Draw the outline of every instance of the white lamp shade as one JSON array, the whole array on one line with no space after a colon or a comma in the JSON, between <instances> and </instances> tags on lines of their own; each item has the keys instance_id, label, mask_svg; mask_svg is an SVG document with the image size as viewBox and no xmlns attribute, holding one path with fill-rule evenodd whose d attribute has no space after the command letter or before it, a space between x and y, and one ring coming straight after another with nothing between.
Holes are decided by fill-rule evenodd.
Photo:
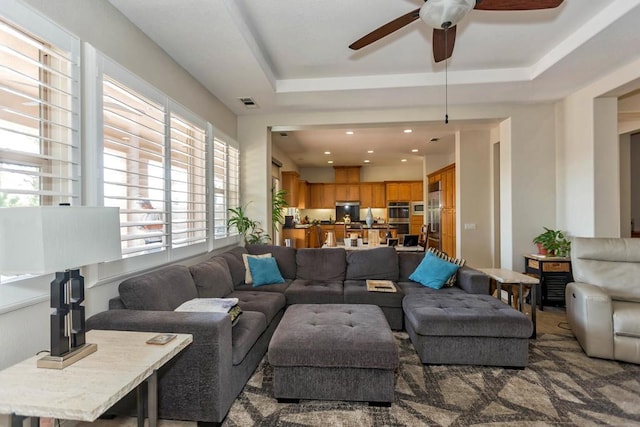
<instances>
[{"instance_id":1,"label":"white lamp shade","mask_svg":"<svg viewBox=\"0 0 640 427\"><path fill-rule=\"evenodd\" d=\"M442 29L444 23L450 23L450 26L455 26L470 11L475 7L476 0L428 0L421 8L420 13L420 17L425 23L433 28Z\"/></svg>"},{"instance_id":2,"label":"white lamp shade","mask_svg":"<svg viewBox=\"0 0 640 427\"><path fill-rule=\"evenodd\" d=\"M121 258L119 208L101 207L42 206L34 207L0 208L0 272L6 274L44 274Z\"/></svg>"}]
</instances>

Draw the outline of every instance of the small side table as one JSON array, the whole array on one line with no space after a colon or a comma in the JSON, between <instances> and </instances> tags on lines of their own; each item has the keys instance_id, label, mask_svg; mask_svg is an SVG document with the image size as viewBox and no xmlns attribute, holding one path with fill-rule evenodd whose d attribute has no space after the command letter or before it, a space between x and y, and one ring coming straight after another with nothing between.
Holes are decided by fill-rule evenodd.
<instances>
[{"instance_id":1,"label":"small side table","mask_svg":"<svg viewBox=\"0 0 640 427\"><path fill-rule=\"evenodd\" d=\"M573 281L572 273L571 260L569 257L555 257L533 254L529 255L525 255L525 272L534 275L540 279L541 294L539 300L541 311L544 306L552 305L565 306L565 288L568 283Z\"/></svg>"},{"instance_id":2,"label":"small side table","mask_svg":"<svg viewBox=\"0 0 640 427\"><path fill-rule=\"evenodd\" d=\"M138 427L144 426L144 413L142 409L143 385L147 383L149 427L155 427L157 423L157 370L188 346L193 341L192 334L177 334L176 338L164 345L146 344L147 340L157 335L157 332L140 332L93 330L86 333L86 341L97 344L98 348L96 352L63 369L46 369L36 367L38 356L27 359L0 372L0 414L11 414L11 426L22 426L23 418L32 417L31 426L38 425L38 417L44 417L84 421L94 421L108 409L133 389L137 389L138 405Z\"/></svg>"},{"instance_id":3,"label":"small side table","mask_svg":"<svg viewBox=\"0 0 640 427\"><path fill-rule=\"evenodd\" d=\"M519 285L519 307L520 311L523 311L523 304L524 300L523 295L523 286L531 286L531 319L533 326L532 338L536 339L536 328L537 286L540 284L539 279L520 273L515 272L508 269L496 268L479 268L477 269L492 279L496 281L498 298L501 298L501 285Z\"/></svg>"}]
</instances>

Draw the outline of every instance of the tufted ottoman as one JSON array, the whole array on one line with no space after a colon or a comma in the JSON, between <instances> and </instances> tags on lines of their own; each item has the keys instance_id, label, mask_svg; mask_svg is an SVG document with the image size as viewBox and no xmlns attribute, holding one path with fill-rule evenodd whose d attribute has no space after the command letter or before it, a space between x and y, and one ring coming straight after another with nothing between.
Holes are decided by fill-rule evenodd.
<instances>
[{"instance_id":1,"label":"tufted ottoman","mask_svg":"<svg viewBox=\"0 0 640 427\"><path fill-rule=\"evenodd\" d=\"M328 304L296 304L288 308L272 338L268 350L268 359L274 370L273 377L274 396L280 401L293 401L304 399L367 401L371 404L390 405L394 398L394 372L399 363L398 350L392 333L383 312L378 306L370 305Z\"/></svg>"},{"instance_id":2,"label":"tufted ottoman","mask_svg":"<svg viewBox=\"0 0 640 427\"><path fill-rule=\"evenodd\" d=\"M416 294L407 295L402 302L405 315L405 327L422 362L426 364L456 364L483 365L524 368L528 362L528 345L532 330L532 324L527 316L489 295L463 294Z\"/></svg>"}]
</instances>

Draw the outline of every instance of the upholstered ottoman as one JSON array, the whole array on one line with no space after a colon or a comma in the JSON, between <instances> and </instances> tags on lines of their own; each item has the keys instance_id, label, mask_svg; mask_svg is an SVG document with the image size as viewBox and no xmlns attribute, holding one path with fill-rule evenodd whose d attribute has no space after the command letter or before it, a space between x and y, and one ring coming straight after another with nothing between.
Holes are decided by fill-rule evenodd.
<instances>
[{"instance_id":1,"label":"upholstered ottoman","mask_svg":"<svg viewBox=\"0 0 640 427\"><path fill-rule=\"evenodd\" d=\"M532 330L532 324L527 316L490 295L462 294L452 294L440 295L432 293L426 294L417 293L404 296L403 307L405 315L405 327L422 362L426 364L456 364L483 365L524 368L528 362L528 345Z\"/></svg>"},{"instance_id":2,"label":"upholstered ottoman","mask_svg":"<svg viewBox=\"0 0 640 427\"><path fill-rule=\"evenodd\" d=\"M296 401L300 399L367 401L371 404L390 405L394 398L394 372L399 363L398 350L392 333L382 310L375 305L323 304L295 304L287 309L271 340L268 350L268 359L274 370L273 377L274 396L280 401Z\"/></svg>"}]
</instances>

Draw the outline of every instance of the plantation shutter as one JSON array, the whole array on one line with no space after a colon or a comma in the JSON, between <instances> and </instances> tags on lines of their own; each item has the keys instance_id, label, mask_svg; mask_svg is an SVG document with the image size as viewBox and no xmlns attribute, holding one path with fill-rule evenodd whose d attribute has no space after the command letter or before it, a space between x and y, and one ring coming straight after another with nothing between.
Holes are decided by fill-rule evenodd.
<instances>
[{"instance_id":1,"label":"plantation shutter","mask_svg":"<svg viewBox=\"0 0 640 427\"><path fill-rule=\"evenodd\" d=\"M170 121L171 153L171 235L172 248L206 242L207 236L207 203L206 180L206 133L203 126L199 126L179 115L172 112Z\"/></svg>"},{"instance_id":2,"label":"plantation shutter","mask_svg":"<svg viewBox=\"0 0 640 427\"><path fill-rule=\"evenodd\" d=\"M103 188L104 206L120 207L121 236L123 257L128 257L153 251L164 250L167 244L167 228L166 224L167 212L165 197L165 109L163 104L139 93L108 75L103 75L103 160L104 184Z\"/></svg>"},{"instance_id":3,"label":"plantation shutter","mask_svg":"<svg viewBox=\"0 0 640 427\"><path fill-rule=\"evenodd\" d=\"M218 138L214 138L213 148L214 206L214 239L221 239L238 234L236 229L227 229L227 221L229 217L228 208L235 208L239 206L239 150Z\"/></svg>"},{"instance_id":4,"label":"plantation shutter","mask_svg":"<svg viewBox=\"0 0 640 427\"><path fill-rule=\"evenodd\" d=\"M79 41L67 34L54 28L48 28L48 34L56 38L56 42L67 47L62 48L19 27L4 19L0 19L0 207L54 205L61 203L80 205L80 173L79 122Z\"/></svg>"}]
</instances>

